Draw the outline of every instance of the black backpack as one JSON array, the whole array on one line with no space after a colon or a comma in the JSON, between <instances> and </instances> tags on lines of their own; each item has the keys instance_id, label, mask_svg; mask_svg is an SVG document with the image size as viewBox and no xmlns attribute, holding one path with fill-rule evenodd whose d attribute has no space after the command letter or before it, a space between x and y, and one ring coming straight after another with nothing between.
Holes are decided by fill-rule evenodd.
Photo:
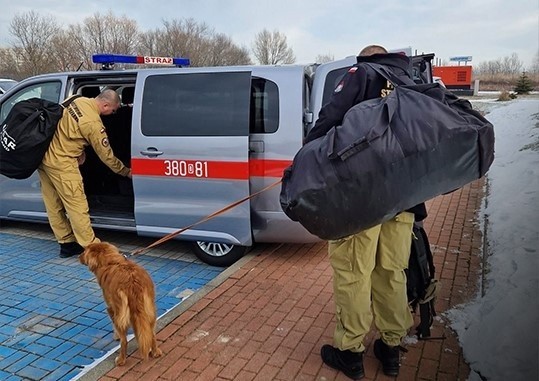
<instances>
[{"instance_id":1,"label":"black backpack","mask_svg":"<svg viewBox=\"0 0 539 381\"><path fill-rule=\"evenodd\" d=\"M433 261L433 256L425 229L417 224L414 224L410 257L408 267L406 271L407 279L407 290L408 302L415 314L419 305L420 313L420 323L416 329L417 335L419 339L426 339L431 338L430 329L433 322L433 318L436 314L434 306L436 296L441 285L438 281L434 279L435 269Z\"/></svg>"},{"instance_id":2,"label":"black backpack","mask_svg":"<svg viewBox=\"0 0 539 381\"><path fill-rule=\"evenodd\" d=\"M63 113L64 108L68 106L72 101L81 96L74 96L60 104L37 98L33 98L21 101L15 104L0 127L0 174L15 179L24 179L30 177L40 164L49 146Z\"/></svg>"}]
</instances>

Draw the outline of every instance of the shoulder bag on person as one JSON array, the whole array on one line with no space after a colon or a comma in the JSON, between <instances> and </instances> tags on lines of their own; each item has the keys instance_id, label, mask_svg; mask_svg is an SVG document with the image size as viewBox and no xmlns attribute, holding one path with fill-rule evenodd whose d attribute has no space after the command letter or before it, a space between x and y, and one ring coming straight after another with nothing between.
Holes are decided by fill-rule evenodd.
<instances>
[{"instance_id":1,"label":"shoulder bag on person","mask_svg":"<svg viewBox=\"0 0 539 381\"><path fill-rule=\"evenodd\" d=\"M459 98L438 84L407 85L381 65L367 63L370 67L396 87L387 97L363 101L350 109L344 117L342 125L334 127L325 135L303 146L296 155L291 166L284 171L280 200L282 208L289 218L300 223L311 233L323 239L338 239L387 221L398 213L439 195L453 191L483 176L489 168L494 159L494 130L492 124L471 107L470 102Z\"/></svg>"}]
</instances>

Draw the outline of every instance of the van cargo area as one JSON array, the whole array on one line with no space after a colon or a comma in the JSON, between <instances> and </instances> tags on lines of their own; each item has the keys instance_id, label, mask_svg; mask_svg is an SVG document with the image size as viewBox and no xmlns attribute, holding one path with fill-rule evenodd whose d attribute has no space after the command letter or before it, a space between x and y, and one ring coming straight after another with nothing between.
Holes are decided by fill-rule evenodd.
<instances>
[{"instance_id":1,"label":"van cargo area","mask_svg":"<svg viewBox=\"0 0 539 381\"><path fill-rule=\"evenodd\" d=\"M83 179L85 191L88 201L92 222L107 224L107 220L113 219L115 225L135 226L133 181L129 178L115 174L99 159L92 147L88 146L85 151L86 155L86 160L80 168ZM123 86L120 91L122 105L115 114L102 116L102 120L107 132L109 143L116 157L129 167L131 166L131 137L132 107L134 91L134 86ZM81 89L81 93L87 96L98 90L94 87L85 87Z\"/></svg>"}]
</instances>

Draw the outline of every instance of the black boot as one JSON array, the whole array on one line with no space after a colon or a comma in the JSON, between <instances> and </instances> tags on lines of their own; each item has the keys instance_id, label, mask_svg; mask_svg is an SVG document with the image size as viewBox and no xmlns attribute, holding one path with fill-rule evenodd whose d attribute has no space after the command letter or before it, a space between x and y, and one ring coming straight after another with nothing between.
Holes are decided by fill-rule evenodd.
<instances>
[{"instance_id":1,"label":"black boot","mask_svg":"<svg viewBox=\"0 0 539 381\"><path fill-rule=\"evenodd\" d=\"M85 249L76 242L69 242L67 243L60 243L60 247L61 247L59 256L61 257L59 258L67 258L73 256L82 254L83 250Z\"/></svg>"},{"instance_id":2,"label":"black boot","mask_svg":"<svg viewBox=\"0 0 539 381\"><path fill-rule=\"evenodd\" d=\"M363 358L363 353L356 352L352 352L349 350L342 351L330 345L324 345L321 349L321 356L324 363L333 368L341 371L348 377L354 380L358 380L364 377Z\"/></svg>"},{"instance_id":3,"label":"black boot","mask_svg":"<svg viewBox=\"0 0 539 381\"><path fill-rule=\"evenodd\" d=\"M374 353L377 359L381 361L383 369L384 374L388 376L398 376L399 372L400 364L400 351L399 346L391 347L384 343L381 339L377 339L374 344Z\"/></svg>"}]
</instances>

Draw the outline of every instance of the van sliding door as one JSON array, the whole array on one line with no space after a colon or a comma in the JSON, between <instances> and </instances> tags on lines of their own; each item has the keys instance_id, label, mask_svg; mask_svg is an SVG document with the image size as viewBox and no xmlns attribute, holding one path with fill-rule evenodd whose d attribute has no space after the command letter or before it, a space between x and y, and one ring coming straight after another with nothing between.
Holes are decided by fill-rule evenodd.
<instances>
[{"instance_id":1,"label":"van sliding door","mask_svg":"<svg viewBox=\"0 0 539 381\"><path fill-rule=\"evenodd\" d=\"M138 232L147 235L160 236L194 223L232 203L249 195L248 128L251 72L223 71L191 68L191 69L148 70L139 73L135 97L132 149L132 167L135 198L135 218ZM250 203L247 201L226 212L181 234L183 238L248 246L252 245L250 217ZM141 103L141 107L136 106L137 101Z\"/></svg>"}]
</instances>

